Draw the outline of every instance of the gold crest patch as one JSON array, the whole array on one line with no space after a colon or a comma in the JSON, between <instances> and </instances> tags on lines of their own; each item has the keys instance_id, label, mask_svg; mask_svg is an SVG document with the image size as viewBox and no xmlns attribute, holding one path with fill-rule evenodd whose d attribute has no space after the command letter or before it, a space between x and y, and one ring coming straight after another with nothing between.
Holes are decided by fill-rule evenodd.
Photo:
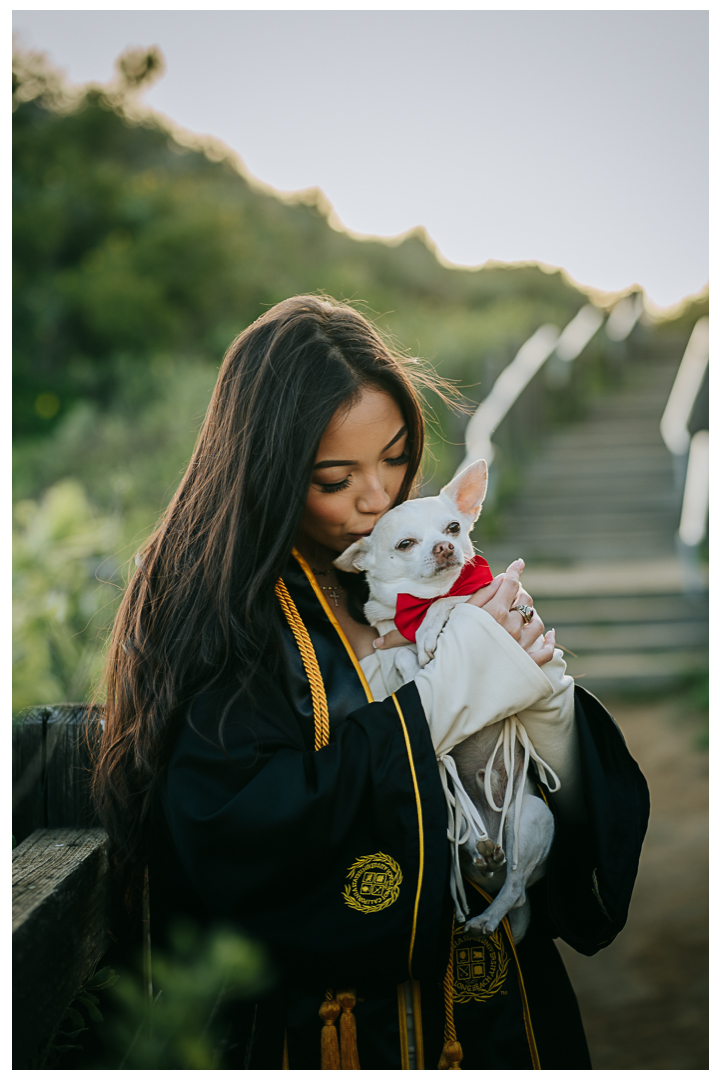
<instances>
[{"instance_id":1,"label":"gold crest patch","mask_svg":"<svg viewBox=\"0 0 720 1080\"><path fill-rule=\"evenodd\" d=\"M454 932L453 939L453 997L455 1002L462 1003L472 1000L482 1001L487 1000L500 990L507 976L509 961L500 929L490 936L478 939L466 934L460 926Z\"/></svg>"},{"instance_id":2,"label":"gold crest patch","mask_svg":"<svg viewBox=\"0 0 720 1080\"><path fill-rule=\"evenodd\" d=\"M371 913L383 910L393 904L398 898L402 879L402 872L397 862L386 854L380 852L375 854L360 857L350 867L347 876L351 881L343 888L343 899L348 906L364 913Z\"/></svg>"}]
</instances>

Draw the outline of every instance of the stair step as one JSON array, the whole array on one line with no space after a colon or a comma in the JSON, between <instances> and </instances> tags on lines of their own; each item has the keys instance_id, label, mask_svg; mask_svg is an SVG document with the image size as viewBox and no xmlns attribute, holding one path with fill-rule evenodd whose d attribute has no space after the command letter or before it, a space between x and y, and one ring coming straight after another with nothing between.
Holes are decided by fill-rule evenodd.
<instances>
[{"instance_id":1,"label":"stair step","mask_svg":"<svg viewBox=\"0 0 720 1080\"><path fill-rule=\"evenodd\" d=\"M584 418L582 431L589 437L604 440L606 436L612 436L619 433L639 441L650 440L656 437L661 438L659 430L659 418L647 419L636 418L630 423L626 420L615 420L610 416L601 420L592 415ZM560 440L577 437L578 433L577 423L572 423L560 428L553 435L553 440Z\"/></svg>"},{"instance_id":2,"label":"stair step","mask_svg":"<svg viewBox=\"0 0 720 1080\"><path fill-rule=\"evenodd\" d=\"M568 649L582 656L589 653L607 652L624 650L639 652L676 649L680 651L708 646L708 625L705 621L679 622L622 623L602 625L555 625L558 647Z\"/></svg>"},{"instance_id":3,"label":"stair step","mask_svg":"<svg viewBox=\"0 0 720 1080\"><path fill-rule=\"evenodd\" d=\"M693 604L707 603L707 587L688 593L688 584L682 564L673 553L672 557L659 559L623 560L608 562L568 562L560 566L529 562L522 576L523 584L536 600L547 598L557 599L601 597L611 599L658 595L667 596L672 594ZM524 553L515 551L513 558Z\"/></svg>"},{"instance_id":4,"label":"stair step","mask_svg":"<svg viewBox=\"0 0 720 1080\"><path fill-rule=\"evenodd\" d=\"M547 516L534 513L509 513L502 518L504 530L510 535L530 535L534 536L553 535L580 536L588 533L595 534L611 535L627 530L633 534L659 528L672 528L677 525L677 516L673 511L662 508L635 510L628 506L624 509L580 514L576 513L569 502L567 509L572 511L567 513L556 512Z\"/></svg>"},{"instance_id":5,"label":"stair step","mask_svg":"<svg viewBox=\"0 0 720 1080\"><path fill-rule=\"evenodd\" d=\"M571 628L576 624L585 625L655 622L671 622L678 625L678 632L686 622L707 621L708 599L706 593L694 597L676 593L664 595L553 597L534 597L540 614L546 626Z\"/></svg>"},{"instance_id":6,"label":"stair step","mask_svg":"<svg viewBox=\"0 0 720 1080\"><path fill-rule=\"evenodd\" d=\"M542 516L550 517L571 512L578 516L588 513L598 513L598 499L586 491L584 501L581 497L570 499L562 493L553 492L543 496L534 493L522 495L522 501L518 502L517 515L523 514L532 519ZM675 492L669 489L653 490L644 486L640 492L621 490L616 491L612 499L603 500L603 506L610 513L619 512L625 508L642 510L649 509L665 510L671 513L680 511L681 499Z\"/></svg>"},{"instance_id":7,"label":"stair step","mask_svg":"<svg viewBox=\"0 0 720 1080\"><path fill-rule=\"evenodd\" d=\"M708 651L699 649L684 651L675 650L653 653L638 653L634 652L599 654L577 659L566 656L569 672L583 687L600 696L614 690L669 685L686 675L705 672L708 668Z\"/></svg>"},{"instance_id":8,"label":"stair step","mask_svg":"<svg viewBox=\"0 0 720 1080\"><path fill-rule=\"evenodd\" d=\"M527 467L525 475L536 479L560 476L571 478L581 475L585 477L600 477L604 476L649 478L666 477L673 478L672 463L669 454L667 456L653 455L644 460L633 460L627 457L619 459L611 464L599 457L589 457L585 459L575 459L569 454L563 463L548 461L543 457Z\"/></svg>"},{"instance_id":9,"label":"stair step","mask_svg":"<svg viewBox=\"0 0 720 1080\"><path fill-rule=\"evenodd\" d=\"M671 465L671 459L667 450L662 441L655 445L638 445L627 447L622 440L614 439L600 450L596 447L589 447L586 442L578 441L576 445L559 446L555 444L542 453L542 461L548 464L556 464L563 468L567 463L570 455L573 463L589 461L596 462L599 452L609 467L614 468L617 462L625 462L629 460L632 464L661 461Z\"/></svg>"},{"instance_id":10,"label":"stair step","mask_svg":"<svg viewBox=\"0 0 720 1080\"><path fill-rule=\"evenodd\" d=\"M569 499L592 496L596 499L596 505L616 492L627 498L635 494L646 496L657 491L663 497L672 493L679 497L675 487L674 478L666 477L648 479L631 476L622 477L612 474L600 475L589 478L585 475L572 476L555 473L544 477L532 477L529 486L525 489L528 495L538 498L565 496ZM522 503L524 496L522 491L507 504L508 510L518 508Z\"/></svg>"},{"instance_id":11,"label":"stair step","mask_svg":"<svg viewBox=\"0 0 720 1080\"><path fill-rule=\"evenodd\" d=\"M582 560L619 561L638 559L643 556L654 559L669 557L674 553L674 542L671 536L659 537L653 533L628 536L624 534L614 537L595 537L587 536L568 539L561 535L542 538L519 537L510 545L493 547L487 546L482 549L491 566L502 566L520 556L527 562L569 562Z\"/></svg>"}]
</instances>

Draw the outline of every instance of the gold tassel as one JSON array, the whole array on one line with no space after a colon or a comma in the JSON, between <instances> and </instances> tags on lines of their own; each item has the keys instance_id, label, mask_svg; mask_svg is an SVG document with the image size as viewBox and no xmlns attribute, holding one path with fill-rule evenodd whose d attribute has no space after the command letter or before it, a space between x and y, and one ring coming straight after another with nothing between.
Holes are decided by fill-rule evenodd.
<instances>
[{"instance_id":1,"label":"gold tassel","mask_svg":"<svg viewBox=\"0 0 720 1080\"><path fill-rule=\"evenodd\" d=\"M341 1067L345 1070L360 1069L357 1046L356 1019L352 1011L356 1003L355 989L348 989L337 993L336 999L342 1009L339 1022L340 1034Z\"/></svg>"},{"instance_id":2,"label":"gold tassel","mask_svg":"<svg viewBox=\"0 0 720 1080\"><path fill-rule=\"evenodd\" d=\"M332 992L328 991L328 998L320 1006L319 1015L323 1022L323 1026L321 1030L321 1069L340 1069L340 1057L337 1030L335 1026L335 1022L341 1011L340 1004L330 996Z\"/></svg>"},{"instance_id":3,"label":"gold tassel","mask_svg":"<svg viewBox=\"0 0 720 1080\"><path fill-rule=\"evenodd\" d=\"M444 979L443 988L445 1007L445 1045L438 1066L439 1070L461 1069L460 1063L464 1057L461 1045L457 1038L454 1022L453 995L454 935L455 921L453 917L453 925L451 935L451 947L448 967Z\"/></svg>"},{"instance_id":4,"label":"gold tassel","mask_svg":"<svg viewBox=\"0 0 720 1080\"><path fill-rule=\"evenodd\" d=\"M460 1061L464 1058L461 1044L456 1040L446 1042L442 1053L438 1067L439 1070L461 1069Z\"/></svg>"}]
</instances>

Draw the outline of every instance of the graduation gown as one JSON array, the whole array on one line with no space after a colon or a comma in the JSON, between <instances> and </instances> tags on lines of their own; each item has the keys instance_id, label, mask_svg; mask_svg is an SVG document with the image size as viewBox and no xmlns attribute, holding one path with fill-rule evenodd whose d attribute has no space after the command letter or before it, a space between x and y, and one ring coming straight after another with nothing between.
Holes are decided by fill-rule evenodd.
<instances>
[{"instance_id":1,"label":"graduation gown","mask_svg":"<svg viewBox=\"0 0 720 1080\"><path fill-rule=\"evenodd\" d=\"M162 943L165 926L182 915L204 923L229 921L265 944L279 977L273 990L260 1001L233 1009L225 1068L321 1068L321 1003L347 987L353 990L359 1068L408 1068L408 1007L416 1046L416 1067L435 1069L449 1038L462 1046L462 1068L591 1068L576 1000L552 938L559 936L587 956L610 943L624 925L649 812L648 788L613 719L593 696L577 686L575 707L588 823L569 824L556 814L555 837L545 877L529 890L532 918L526 937L516 947L506 920L490 939L472 939L453 923L446 806L427 723L414 682L384 701L372 701L367 682L331 610L300 557L292 557L282 578L285 585L282 676L261 670L249 693L237 695L237 681L229 671L195 700L173 748L153 820L149 864L153 936ZM467 885L473 916L493 899ZM327 725L323 745L318 750L318 723ZM326 702L325 721L317 719L322 697ZM308 642L316 665L309 677ZM221 746L217 723L226 714Z\"/></svg>"}]
</instances>

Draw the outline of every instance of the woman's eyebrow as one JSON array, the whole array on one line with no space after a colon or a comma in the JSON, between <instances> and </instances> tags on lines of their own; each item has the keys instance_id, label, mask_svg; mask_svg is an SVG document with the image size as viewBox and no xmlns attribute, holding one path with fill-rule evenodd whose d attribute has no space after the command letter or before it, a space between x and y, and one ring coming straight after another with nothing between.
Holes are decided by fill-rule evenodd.
<instances>
[{"instance_id":1,"label":"woman's eyebrow","mask_svg":"<svg viewBox=\"0 0 720 1080\"><path fill-rule=\"evenodd\" d=\"M315 470L332 467L357 465L358 461L344 460L325 460L315 464L313 468ZM385 452L406 433L407 429L405 424L381 451L381 454Z\"/></svg>"},{"instance_id":2,"label":"woman's eyebrow","mask_svg":"<svg viewBox=\"0 0 720 1080\"><path fill-rule=\"evenodd\" d=\"M385 446L381 452L382 453L386 452L401 436L405 434L407 430L407 426L403 425L394 438Z\"/></svg>"}]
</instances>

